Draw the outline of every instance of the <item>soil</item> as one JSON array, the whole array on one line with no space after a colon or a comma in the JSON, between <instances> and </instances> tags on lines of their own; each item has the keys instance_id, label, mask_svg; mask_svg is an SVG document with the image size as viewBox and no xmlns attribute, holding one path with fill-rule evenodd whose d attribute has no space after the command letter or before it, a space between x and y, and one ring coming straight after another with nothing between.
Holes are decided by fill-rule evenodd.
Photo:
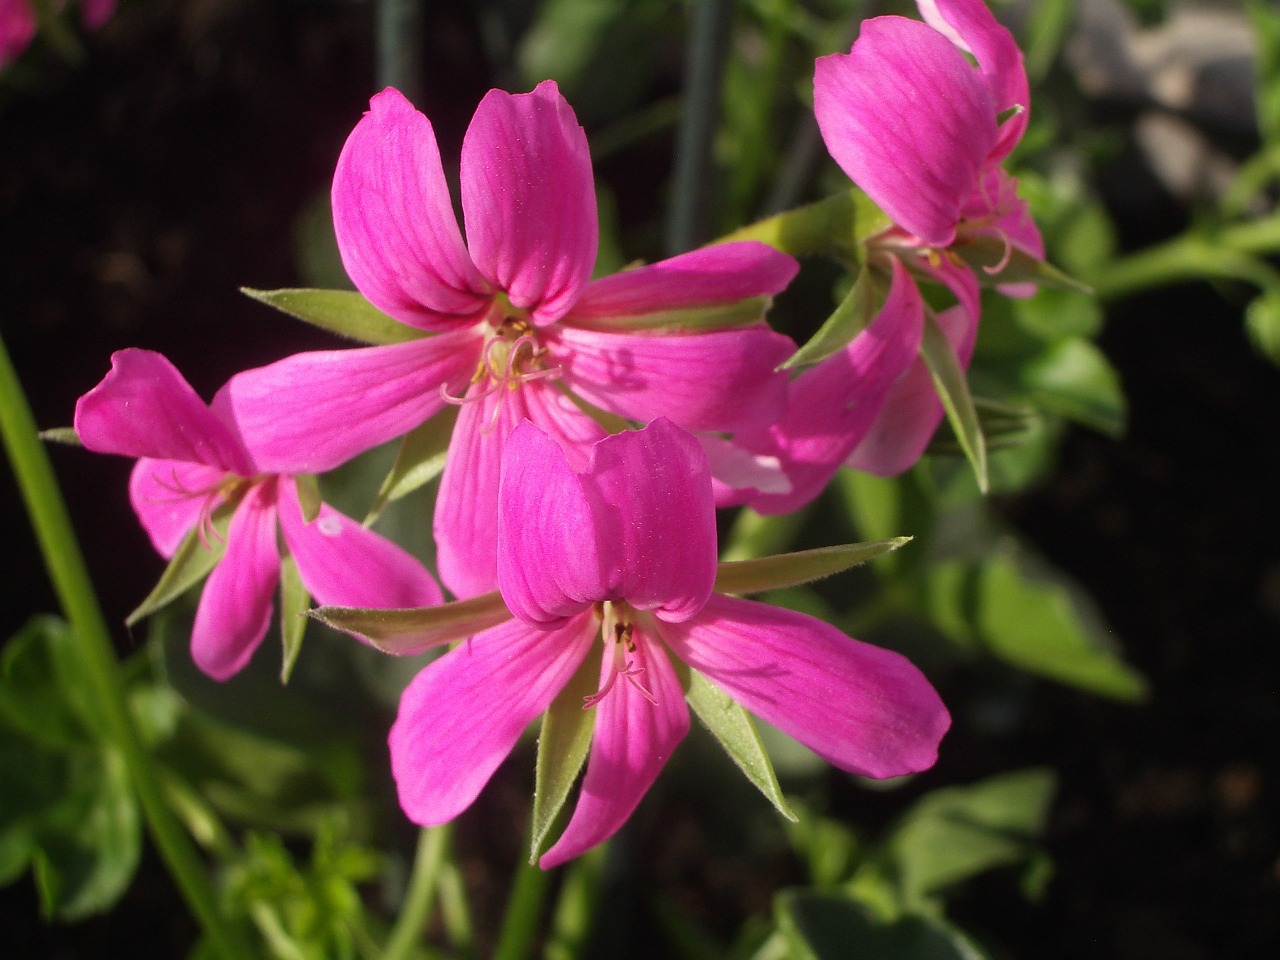
<instances>
[{"instance_id":1,"label":"soil","mask_svg":"<svg viewBox=\"0 0 1280 960\"><path fill-rule=\"evenodd\" d=\"M1241 334L1237 293L1194 286L1129 301L1113 311L1101 345L1123 375L1132 410L1130 430L1121 442L1080 431L1068 435L1052 485L998 506L1044 553L1090 589L1132 662L1151 679L1153 696L1145 707L1122 707L1046 684L1038 685L1024 726L997 742L960 741L939 772L963 777L1045 763L1059 772L1061 785L1048 840L1056 874L1038 905L1023 905L1006 876L980 881L956 905L958 920L1013 957L1192 960L1263 957L1280 942L1280 684L1275 643L1280 627L1280 444L1280 372L1252 352ZM126 7L89 45L85 61L74 69L37 50L24 84L0 105L0 324L42 427L69 425L76 397L102 378L112 350L138 345L166 353L205 397L236 370L330 342L247 301L238 286L283 287L299 283L294 229L301 213L325 193L338 149L374 86L372 8L349 2L152 1ZM29 878L0 892L0 924L8 957L182 957L195 930L150 853L133 888L114 913L73 927L40 924ZM54 458L111 622L119 623L155 577L154 557L122 498L128 463L58 448ZM479 16L461 1L432 5L427 56L436 83L426 103L447 156L454 156L471 109L493 79L483 64ZM8 472L0 471L2 622L6 637L34 610L56 609ZM1129 244L1149 242L1178 221L1128 204L1118 191L1114 202Z\"/></svg>"}]
</instances>

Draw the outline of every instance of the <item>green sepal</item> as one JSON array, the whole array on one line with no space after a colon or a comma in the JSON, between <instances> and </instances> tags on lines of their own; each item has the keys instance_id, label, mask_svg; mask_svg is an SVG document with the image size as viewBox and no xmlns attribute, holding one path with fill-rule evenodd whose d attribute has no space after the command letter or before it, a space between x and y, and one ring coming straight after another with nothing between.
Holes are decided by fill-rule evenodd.
<instances>
[{"instance_id":1,"label":"green sepal","mask_svg":"<svg viewBox=\"0 0 1280 960\"><path fill-rule=\"evenodd\" d=\"M57 428L50 428L39 432L40 439L46 442L56 443L79 447L84 445L73 427L59 427Z\"/></svg>"},{"instance_id":2,"label":"green sepal","mask_svg":"<svg viewBox=\"0 0 1280 960\"><path fill-rule=\"evenodd\" d=\"M222 504L212 512L207 523L199 523L187 534L152 591L126 619L126 625L130 627L167 605L208 574L221 559L226 550L226 537L231 515L235 508L235 504Z\"/></svg>"},{"instance_id":3,"label":"green sepal","mask_svg":"<svg viewBox=\"0 0 1280 960\"><path fill-rule=\"evenodd\" d=\"M407 342L427 336L426 332L397 321L376 308L361 294L355 291L296 288L265 291L242 287L241 292L256 300L335 334L369 344L382 345Z\"/></svg>"},{"instance_id":4,"label":"green sepal","mask_svg":"<svg viewBox=\"0 0 1280 960\"><path fill-rule=\"evenodd\" d=\"M943 404L948 420L965 455L972 467L980 492L987 493L989 483L986 445L965 374L953 349L931 314L926 311L921 353L930 371L939 397Z\"/></svg>"},{"instance_id":5,"label":"green sepal","mask_svg":"<svg viewBox=\"0 0 1280 960\"><path fill-rule=\"evenodd\" d=\"M795 208L751 224L718 239L715 243L754 240L765 243L783 252L796 256L826 254L848 263L860 262L861 249L867 240L892 226L892 221L866 194L855 187L807 205Z\"/></svg>"},{"instance_id":6,"label":"green sepal","mask_svg":"<svg viewBox=\"0 0 1280 960\"><path fill-rule=\"evenodd\" d=\"M704 332L746 325L761 321L771 302L771 298L762 296L748 298L730 303L673 310L657 311L643 314L597 318L574 318L574 327L605 332L649 332L656 331L666 333Z\"/></svg>"},{"instance_id":7,"label":"green sepal","mask_svg":"<svg viewBox=\"0 0 1280 960\"><path fill-rule=\"evenodd\" d=\"M724 748L734 762L749 780L773 805L783 817L792 822L797 822L798 818L787 803L771 763L750 716L745 709L696 671L688 670L686 700L700 720Z\"/></svg>"},{"instance_id":8,"label":"green sepal","mask_svg":"<svg viewBox=\"0 0 1280 960\"><path fill-rule=\"evenodd\" d=\"M331 627L359 636L381 651L398 655L416 654L434 646L460 640L512 618L498 590L477 597L430 607L395 609L380 609L322 606L308 611L309 616Z\"/></svg>"},{"instance_id":9,"label":"green sepal","mask_svg":"<svg viewBox=\"0 0 1280 960\"><path fill-rule=\"evenodd\" d=\"M366 527L373 524L390 503L414 491L438 476L444 469L448 448L458 413L458 408L449 406L405 435L400 444L394 464L380 487L375 501L363 522Z\"/></svg>"},{"instance_id":10,"label":"green sepal","mask_svg":"<svg viewBox=\"0 0 1280 960\"><path fill-rule=\"evenodd\" d=\"M1094 294L1092 288L1049 263L1038 259L994 237L977 237L957 244L951 249L972 268L980 283L987 286L1032 283L1038 286L1071 290L1088 295Z\"/></svg>"},{"instance_id":11,"label":"green sepal","mask_svg":"<svg viewBox=\"0 0 1280 960\"><path fill-rule=\"evenodd\" d=\"M811 366L838 352L866 328L874 318L879 300L877 286L869 269L863 266L853 287L818 331L788 359L778 367L779 371Z\"/></svg>"},{"instance_id":12,"label":"green sepal","mask_svg":"<svg viewBox=\"0 0 1280 960\"><path fill-rule=\"evenodd\" d=\"M594 727L595 709L584 709L584 699L596 692L599 678L599 660L587 655L568 684L562 689L543 716L539 735L531 825L530 865L534 864L567 799L589 752Z\"/></svg>"},{"instance_id":13,"label":"green sepal","mask_svg":"<svg viewBox=\"0 0 1280 960\"><path fill-rule=\"evenodd\" d=\"M307 622L306 613L310 605L311 598L301 580L295 559L289 554L281 558L280 595L281 599L280 628L282 643L282 661L280 681L283 686L287 684L300 651Z\"/></svg>"},{"instance_id":14,"label":"green sepal","mask_svg":"<svg viewBox=\"0 0 1280 960\"><path fill-rule=\"evenodd\" d=\"M909 543L912 537L897 537L886 540L824 547L756 559L724 562L718 564L714 592L733 595L747 595L806 584L858 566Z\"/></svg>"},{"instance_id":15,"label":"green sepal","mask_svg":"<svg viewBox=\"0 0 1280 960\"><path fill-rule=\"evenodd\" d=\"M1041 425L1043 418L1034 407L1024 404L1010 404L974 396L973 401L979 420L979 425L988 450L1022 445L1027 442L1036 429ZM963 449L954 437L943 435L933 437L926 450L926 454L942 454L959 455L963 453Z\"/></svg>"},{"instance_id":16,"label":"green sepal","mask_svg":"<svg viewBox=\"0 0 1280 960\"><path fill-rule=\"evenodd\" d=\"M312 523L318 518L323 500L317 478L312 474L299 474L294 476L298 498L302 511L304 522L308 524Z\"/></svg>"}]
</instances>

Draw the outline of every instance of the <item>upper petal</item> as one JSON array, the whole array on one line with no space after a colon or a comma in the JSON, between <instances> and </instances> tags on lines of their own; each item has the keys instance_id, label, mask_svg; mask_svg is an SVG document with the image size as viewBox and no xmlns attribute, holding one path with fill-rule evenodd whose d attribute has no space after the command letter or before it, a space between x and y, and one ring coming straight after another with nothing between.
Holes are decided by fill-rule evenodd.
<instances>
[{"instance_id":1,"label":"upper petal","mask_svg":"<svg viewBox=\"0 0 1280 960\"><path fill-rule=\"evenodd\" d=\"M680 683L661 645L637 629L633 635L636 644L627 668L638 672L631 678L616 677L609 693L598 703L589 760L574 813L560 838L538 861L543 870L557 866L608 839L624 824L689 729L689 717ZM601 683L606 683L612 650L606 650ZM636 686L643 686L656 702L651 702Z\"/></svg>"},{"instance_id":2,"label":"upper petal","mask_svg":"<svg viewBox=\"0 0 1280 960\"><path fill-rule=\"evenodd\" d=\"M594 267L598 241L598 223L592 171L585 134L553 81L544 81L528 94L515 95L491 89L477 109L463 142L461 162L461 193L469 247L474 260L491 284L505 292L516 307L530 310L535 325L559 320L576 302Z\"/></svg>"},{"instance_id":3,"label":"upper petal","mask_svg":"<svg viewBox=\"0 0 1280 960\"><path fill-rule=\"evenodd\" d=\"M445 406L440 388L457 389L474 372L482 342L479 331L467 329L393 345L301 353L278 362L235 375L214 404L226 403L260 471L287 474L322 472L333 468L359 453L408 432Z\"/></svg>"},{"instance_id":4,"label":"upper petal","mask_svg":"<svg viewBox=\"0 0 1280 960\"><path fill-rule=\"evenodd\" d=\"M948 38L925 24L899 17L880 17L865 21L849 55L832 54L816 60L813 105L824 141L836 162L897 224L931 245L946 246L952 242L962 203L968 198L997 139L995 106L985 80Z\"/></svg>"},{"instance_id":5,"label":"upper petal","mask_svg":"<svg viewBox=\"0 0 1280 960\"><path fill-rule=\"evenodd\" d=\"M297 495L296 482L287 476L278 482L278 510L283 535L297 566L303 584L314 599L321 605L391 609L431 606L441 603L443 596L437 583L417 559L400 547L325 504L321 505L319 514L310 524L305 521Z\"/></svg>"},{"instance_id":6,"label":"upper petal","mask_svg":"<svg viewBox=\"0 0 1280 960\"><path fill-rule=\"evenodd\" d=\"M100 383L77 401L73 426L85 447L94 451L202 464L246 476L253 474L253 466L233 430L216 415L165 357L152 351L130 348L112 354L112 368Z\"/></svg>"},{"instance_id":7,"label":"upper petal","mask_svg":"<svg viewBox=\"0 0 1280 960\"><path fill-rule=\"evenodd\" d=\"M193 658L200 669L216 680L228 679L245 665L265 635L271 616L274 591L279 581L279 556L276 539L276 512L273 501L274 484L259 483L250 488L233 516L228 530L226 553L207 579L196 613L191 642Z\"/></svg>"},{"instance_id":8,"label":"upper petal","mask_svg":"<svg viewBox=\"0 0 1280 960\"><path fill-rule=\"evenodd\" d=\"M423 669L404 691L389 739L392 771L403 810L412 821L425 826L446 822L468 807L532 720L543 712L576 671L598 631L598 618L588 611L554 629L539 629L516 619L478 634Z\"/></svg>"},{"instance_id":9,"label":"upper petal","mask_svg":"<svg viewBox=\"0 0 1280 960\"><path fill-rule=\"evenodd\" d=\"M14 1L0 5L0 68L23 52L35 36L38 24L35 10L28 2L18 2Z\"/></svg>"},{"instance_id":10,"label":"upper petal","mask_svg":"<svg viewBox=\"0 0 1280 960\"><path fill-rule=\"evenodd\" d=\"M462 240L430 121L391 87L371 99L370 108L351 133L339 157L332 189L335 234L343 263L353 283L377 307L402 322L425 329L448 329L459 317L472 316L486 308L491 294L484 279L471 261Z\"/></svg>"},{"instance_id":11,"label":"upper petal","mask_svg":"<svg viewBox=\"0 0 1280 960\"><path fill-rule=\"evenodd\" d=\"M590 283L573 309L571 319L593 319L635 315L731 302L749 298L774 295L784 289L798 271L798 264L793 258L760 242L745 241L721 244L692 251L652 264L610 275Z\"/></svg>"},{"instance_id":12,"label":"upper petal","mask_svg":"<svg viewBox=\"0 0 1280 960\"><path fill-rule=\"evenodd\" d=\"M214 495L211 490L226 477L226 472L220 468L178 461L143 458L137 461L130 475L129 492L131 505L158 552L166 558L171 558L189 531L200 522Z\"/></svg>"},{"instance_id":13,"label":"upper petal","mask_svg":"<svg viewBox=\"0 0 1280 960\"><path fill-rule=\"evenodd\" d=\"M714 595L697 618L682 624L660 624L660 632L675 654L751 711L846 771L878 778L898 776L925 770L936 761L938 743L950 724L949 714L926 677L903 656L853 639L814 617L750 601Z\"/></svg>"},{"instance_id":14,"label":"upper petal","mask_svg":"<svg viewBox=\"0 0 1280 960\"><path fill-rule=\"evenodd\" d=\"M646 422L663 415L688 431L734 431L763 426L780 416L785 402L787 376L775 368L795 351L794 341L763 324L699 333L619 333L575 328L566 324L547 331L544 341L548 350L562 366L564 383L588 402L626 418Z\"/></svg>"}]
</instances>

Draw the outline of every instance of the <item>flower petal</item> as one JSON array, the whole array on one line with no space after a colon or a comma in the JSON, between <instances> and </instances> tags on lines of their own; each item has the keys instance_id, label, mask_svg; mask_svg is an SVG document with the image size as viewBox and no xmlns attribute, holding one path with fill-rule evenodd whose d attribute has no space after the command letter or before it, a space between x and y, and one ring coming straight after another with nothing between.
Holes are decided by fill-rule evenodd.
<instances>
[{"instance_id":1,"label":"flower petal","mask_svg":"<svg viewBox=\"0 0 1280 960\"><path fill-rule=\"evenodd\" d=\"M452 329L461 317L474 317L486 308L491 296L485 281L471 261L462 240L430 121L392 87L371 98L370 109L351 132L338 160L332 190L335 234L344 265L355 286L376 306L399 321L427 330Z\"/></svg>"},{"instance_id":2,"label":"flower petal","mask_svg":"<svg viewBox=\"0 0 1280 960\"><path fill-rule=\"evenodd\" d=\"M579 396L598 407L643 423L663 415L687 430L730 432L764 426L776 419L784 409L787 375L774 369L795 351L794 342L762 324L702 333L636 334L580 329L562 325L547 332L543 340L549 352L564 368L564 383Z\"/></svg>"},{"instance_id":3,"label":"flower petal","mask_svg":"<svg viewBox=\"0 0 1280 960\"><path fill-rule=\"evenodd\" d=\"M852 639L816 618L750 601L714 595L699 616L683 624L660 624L660 632L674 653L751 711L846 771L878 778L897 776L925 770L936 761L938 743L950 724L949 714L926 677L902 655Z\"/></svg>"},{"instance_id":4,"label":"flower petal","mask_svg":"<svg viewBox=\"0 0 1280 960\"><path fill-rule=\"evenodd\" d=\"M325 504L321 504L319 515L310 523L305 521L293 478L280 478L278 485L278 508L281 527L287 545L296 562L303 585L319 605L389 609L433 606L442 602L443 596L439 586L418 560L400 547Z\"/></svg>"},{"instance_id":5,"label":"flower petal","mask_svg":"<svg viewBox=\"0 0 1280 960\"><path fill-rule=\"evenodd\" d=\"M442 581L455 596L463 599L498 589L497 562L499 487L502 449L509 435L524 418L544 429L564 450L572 467L584 467L590 445L604 435L603 429L554 387L535 380L513 390L503 387L481 398L487 388L481 384L472 385L454 428L436 502L434 525L438 568Z\"/></svg>"},{"instance_id":6,"label":"flower petal","mask_svg":"<svg viewBox=\"0 0 1280 960\"><path fill-rule=\"evenodd\" d=\"M953 242L961 205L974 190L981 167L997 141L996 109L985 81L945 36L925 24L899 17L880 17L865 21L849 55L834 54L817 59L814 90L815 112L824 141L836 162L897 224L932 246L947 246Z\"/></svg>"},{"instance_id":7,"label":"flower petal","mask_svg":"<svg viewBox=\"0 0 1280 960\"><path fill-rule=\"evenodd\" d=\"M506 292L513 306L530 310L534 324L542 325L562 318L576 302L594 267L598 241L598 223L592 171L585 134L553 81L544 81L528 94L515 95L491 89L477 109L463 142L461 158L461 191L468 242L472 258L492 285Z\"/></svg>"},{"instance_id":8,"label":"flower petal","mask_svg":"<svg viewBox=\"0 0 1280 960\"><path fill-rule=\"evenodd\" d=\"M392 770L403 810L410 819L424 827L448 821L469 806L532 720L545 710L574 673L597 634L599 621L594 612L586 612L554 629L542 630L516 619L478 634L423 669L404 691L389 739Z\"/></svg>"},{"instance_id":9,"label":"flower petal","mask_svg":"<svg viewBox=\"0 0 1280 960\"><path fill-rule=\"evenodd\" d=\"M479 330L467 329L400 344L297 354L273 364L236 374L214 404L227 404L260 472L287 474L327 471L369 448L408 432L444 407L441 389L457 390L474 372L482 342Z\"/></svg>"},{"instance_id":10,"label":"flower petal","mask_svg":"<svg viewBox=\"0 0 1280 960\"><path fill-rule=\"evenodd\" d=\"M597 713L588 763L576 808L560 839L538 860L544 870L560 865L611 837L627 820L689 729L689 716L682 687L660 643L644 635L638 622L633 636L636 645L628 667L639 671L634 677L615 677L613 687L595 707ZM606 651L601 677L602 685L607 682L613 650ZM647 699L636 685L643 686L656 702Z\"/></svg>"},{"instance_id":11,"label":"flower petal","mask_svg":"<svg viewBox=\"0 0 1280 960\"><path fill-rule=\"evenodd\" d=\"M272 499L273 485L260 483L250 488L231 520L227 535L227 551L207 580L197 609L192 636L192 655L199 668L216 680L227 680L246 664L267 632L273 604L273 594L279 581L279 556L276 539L276 510Z\"/></svg>"},{"instance_id":12,"label":"flower petal","mask_svg":"<svg viewBox=\"0 0 1280 960\"><path fill-rule=\"evenodd\" d=\"M157 551L166 558L171 558L187 534L201 519L214 487L226 477L226 472L220 468L170 460L159 460L145 457L138 460L131 473L129 486L130 502Z\"/></svg>"},{"instance_id":13,"label":"flower petal","mask_svg":"<svg viewBox=\"0 0 1280 960\"><path fill-rule=\"evenodd\" d=\"M748 241L721 244L692 251L652 264L610 275L590 283L573 309L568 321L626 316L733 302L754 297L771 296L783 290L798 271L798 264L793 258L762 243Z\"/></svg>"},{"instance_id":14,"label":"flower petal","mask_svg":"<svg viewBox=\"0 0 1280 960\"><path fill-rule=\"evenodd\" d=\"M23 52L34 38L38 23L35 10L28 2L10 2L3 5L3 10L0 14L0 68L4 66Z\"/></svg>"},{"instance_id":15,"label":"flower petal","mask_svg":"<svg viewBox=\"0 0 1280 960\"><path fill-rule=\"evenodd\" d=\"M74 423L77 434L87 449L100 452L201 464L246 476L253 475L253 466L234 432L204 403L168 359L155 352L131 348L112 354L112 368L100 383L77 401Z\"/></svg>"},{"instance_id":16,"label":"flower petal","mask_svg":"<svg viewBox=\"0 0 1280 960\"><path fill-rule=\"evenodd\" d=\"M917 358L923 330L923 303L919 290L902 265L894 259L892 283L886 301L872 323L839 352L806 371L791 383L786 414L766 431L738 437L738 443L757 454L777 456L792 486L782 494L764 494L746 499L754 510L771 514L792 512L817 496L876 421L896 379Z\"/></svg>"}]
</instances>

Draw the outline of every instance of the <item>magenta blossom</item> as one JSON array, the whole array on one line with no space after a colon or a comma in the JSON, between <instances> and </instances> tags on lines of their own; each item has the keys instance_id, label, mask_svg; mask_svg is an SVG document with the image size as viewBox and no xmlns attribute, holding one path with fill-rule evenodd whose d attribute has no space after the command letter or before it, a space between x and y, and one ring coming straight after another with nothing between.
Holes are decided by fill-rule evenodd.
<instances>
[{"instance_id":1,"label":"magenta blossom","mask_svg":"<svg viewBox=\"0 0 1280 960\"><path fill-rule=\"evenodd\" d=\"M35 35L38 24L35 9L29 0L0 0L0 68L17 58L31 42ZM97 29L114 13L118 0L80 0L81 21L86 29ZM54 8L60 10L66 3L55 3Z\"/></svg>"},{"instance_id":2,"label":"magenta blossom","mask_svg":"<svg viewBox=\"0 0 1280 960\"><path fill-rule=\"evenodd\" d=\"M467 237L463 244L430 122L392 88L377 95L349 138L339 159L332 194L337 243L350 278L371 302L397 320L432 335L394 345L301 354L233 378L229 395L246 442L265 469L303 466L322 471L376 444L401 436L452 403L460 407L437 500L434 528L442 580L459 597L494 590L499 464L504 439L526 417L562 442L577 468L585 464L585 449L606 432L584 405L637 422L666 414L686 429L714 434L764 426L782 413L787 377L774 371L795 346L760 320L769 296L783 289L798 268L793 259L758 243L725 244L590 282L597 249L597 211L586 137L556 85L548 80L526 95L490 90L477 109L461 148L461 194ZM729 481L751 464L726 456L716 464Z\"/></svg>"},{"instance_id":3,"label":"magenta blossom","mask_svg":"<svg viewBox=\"0 0 1280 960\"><path fill-rule=\"evenodd\" d=\"M610 837L627 819L689 728L689 713L673 655L759 716L802 742L841 769L873 777L899 776L932 766L950 717L926 678L904 657L854 640L813 617L712 592L717 570L714 512L709 464L696 439L663 418L640 430L612 435L594 445L580 473L553 439L529 422L514 429L502 455L498 533L498 581L510 618L475 634L422 671L405 690L390 738L392 766L402 808L419 825L443 824L467 808L534 718L547 709L595 648L600 654L599 687L583 708L595 710L593 738L577 806L563 834L539 861L544 868L562 863ZM417 644L420 648L449 639L439 634Z\"/></svg>"},{"instance_id":4,"label":"magenta blossom","mask_svg":"<svg viewBox=\"0 0 1280 960\"><path fill-rule=\"evenodd\" d=\"M287 471L264 473L239 438L226 404L225 387L208 407L166 358L150 351L127 348L112 355L112 368L102 382L77 402L74 429L88 450L139 457L130 479L130 502L158 552L169 559L193 529L208 541L219 536L211 518L218 509L233 509L225 536L225 554L209 576L198 607L191 639L195 663L207 674L222 681L240 670L264 637L271 617L273 593L280 578L279 529L304 586L320 603L377 606L430 606L442 601L440 589L428 572L407 552L324 504L312 522L305 521L294 479Z\"/></svg>"}]
</instances>

